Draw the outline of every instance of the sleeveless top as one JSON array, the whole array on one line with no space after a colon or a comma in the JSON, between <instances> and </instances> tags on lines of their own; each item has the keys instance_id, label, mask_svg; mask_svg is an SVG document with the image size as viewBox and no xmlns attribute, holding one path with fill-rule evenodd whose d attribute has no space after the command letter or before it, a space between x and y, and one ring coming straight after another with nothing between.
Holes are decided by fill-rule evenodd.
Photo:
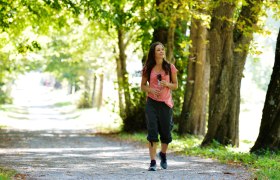
<instances>
[{"instance_id":1,"label":"sleeveless top","mask_svg":"<svg viewBox=\"0 0 280 180\"><path fill-rule=\"evenodd\" d=\"M156 101L163 102L168 106L171 108L175 105L174 104L172 98L172 90L167 87L160 86L158 83L158 79L157 78L158 74L161 74L162 80L164 80L168 82L170 82L170 78L169 74L166 75L165 71L161 71L160 73L156 73L153 68L151 72L150 78L149 87L155 89L160 89L161 91L160 95L158 97L156 96L152 93L148 93L148 97ZM178 71L176 68L172 63L171 66L171 71L172 75L173 73Z\"/></svg>"}]
</instances>

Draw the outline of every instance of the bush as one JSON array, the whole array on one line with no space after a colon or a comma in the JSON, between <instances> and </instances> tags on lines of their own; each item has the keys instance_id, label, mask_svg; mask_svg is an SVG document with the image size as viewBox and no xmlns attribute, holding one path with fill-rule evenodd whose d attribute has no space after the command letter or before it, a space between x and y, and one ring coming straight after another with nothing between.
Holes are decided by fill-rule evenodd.
<instances>
[{"instance_id":1,"label":"bush","mask_svg":"<svg viewBox=\"0 0 280 180\"><path fill-rule=\"evenodd\" d=\"M125 132L137 132L146 129L145 112L146 97L145 93L141 92L139 92L139 88L133 88L131 89L132 95L132 103L131 101L132 106L131 107L127 107L128 111L128 112L123 119L123 123L124 125L122 129Z\"/></svg>"},{"instance_id":2,"label":"bush","mask_svg":"<svg viewBox=\"0 0 280 180\"><path fill-rule=\"evenodd\" d=\"M92 107L92 103L88 92L84 92L81 97L81 98L78 103L78 105L77 105L79 109L91 108Z\"/></svg>"},{"instance_id":3,"label":"bush","mask_svg":"<svg viewBox=\"0 0 280 180\"><path fill-rule=\"evenodd\" d=\"M0 104L11 104L12 102L12 98L7 95L6 93L1 90L0 91Z\"/></svg>"}]
</instances>

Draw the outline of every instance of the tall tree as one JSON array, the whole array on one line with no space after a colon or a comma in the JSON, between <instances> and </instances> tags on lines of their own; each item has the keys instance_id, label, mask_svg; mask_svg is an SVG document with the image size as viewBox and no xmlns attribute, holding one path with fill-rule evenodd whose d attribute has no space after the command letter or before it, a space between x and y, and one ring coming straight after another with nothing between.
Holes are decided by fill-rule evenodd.
<instances>
[{"instance_id":1,"label":"tall tree","mask_svg":"<svg viewBox=\"0 0 280 180\"><path fill-rule=\"evenodd\" d=\"M145 118L140 119L134 114L139 114L139 108L135 106L137 106L140 101L136 100L138 96L134 94L134 89L130 86L129 75L127 69L127 51L130 46L137 38L137 36L140 36L139 19L138 14L142 14L146 11L142 8L149 2L141 1L124 0L118 1L109 0L105 1L82 1L85 7L85 9L89 18L98 22L99 26L106 32L110 35L112 39L111 48L115 55L116 68L117 84L119 103L119 111L124 123L123 128L126 131L134 131L140 128L142 128L145 123ZM142 25L146 26L147 24L142 21ZM147 9L151 8L148 5ZM144 28L146 32L147 28Z\"/></svg>"},{"instance_id":2,"label":"tall tree","mask_svg":"<svg viewBox=\"0 0 280 180\"><path fill-rule=\"evenodd\" d=\"M153 34L153 41L160 41L165 45L166 49L166 58L170 63L174 64L178 70L177 74L177 78L179 83L179 87L176 91L172 92L175 105L173 111L174 118L174 122L177 123L181 112L182 103L183 99L182 98L184 90L184 85L183 81L185 81L184 77L182 77L186 75L186 68L187 58L186 47L189 42L188 36L186 35L187 29L187 23L190 19L189 2L187 1L175 0L157 0L154 6L155 16L152 20Z\"/></svg>"},{"instance_id":3,"label":"tall tree","mask_svg":"<svg viewBox=\"0 0 280 180\"><path fill-rule=\"evenodd\" d=\"M208 80L208 76L206 76L207 68L209 69L209 62L207 62L206 54L207 50L207 35L206 22L199 18L199 14L193 16L191 25L190 34L191 45L189 50L190 52L187 68L187 81L186 85L183 105L180 119L179 128L179 133L184 134L205 135L206 117L207 93L208 93L207 86Z\"/></svg>"},{"instance_id":4,"label":"tall tree","mask_svg":"<svg viewBox=\"0 0 280 180\"><path fill-rule=\"evenodd\" d=\"M242 74L244 68L246 57L248 53L249 45L253 37L253 33L257 24L263 2L262 0L249 0L242 3L241 12L237 11L238 1L221 1L213 10L209 34L209 54L211 67L210 74L209 108L208 129L207 133L202 143L202 147L211 143L215 140L224 145L230 144L235 146L239 146L239 121L240 99L240 89Z\"/></svg>"},{"instance_id":5,"label":"tall tree","mask_svg":"<svg viewBox=\"0 0 280 180\"><path fill-rule=\"evenodd\" d=\"M264 106L259 134L257 139L254 145L251 149L251 152L255 152L259 153L263 150L280 151L280 135L279 137L280 131L280 30L279 28L278 39L277 37L275 56L275 61L271 78L268 88L267 92Z\"/></svg>"}]
</instances>

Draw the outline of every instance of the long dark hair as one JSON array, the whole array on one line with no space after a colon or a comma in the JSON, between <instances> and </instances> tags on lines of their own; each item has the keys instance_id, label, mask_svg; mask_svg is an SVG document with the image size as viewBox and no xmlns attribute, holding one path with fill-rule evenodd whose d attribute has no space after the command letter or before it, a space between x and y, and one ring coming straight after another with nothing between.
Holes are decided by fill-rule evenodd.
<instances>
[{"instance_id":1,"label":"long dark hair","mask_svg":"<svg viewBox=\"0 0 280 180\"><path fill-rule=\"evenodd\" d=\"M162 45L164 48L164 45L160 42L155 42L151 44L148 55L146 62L142 71L143 72L143 76L148 77L148 81L150 81L150 75L153 68L156 64L155 57L155 49L157 45ZM165 71L166 75L170 72L170 65L164 57L162 65L162 69Z\"/></svg>"}]
</instances>

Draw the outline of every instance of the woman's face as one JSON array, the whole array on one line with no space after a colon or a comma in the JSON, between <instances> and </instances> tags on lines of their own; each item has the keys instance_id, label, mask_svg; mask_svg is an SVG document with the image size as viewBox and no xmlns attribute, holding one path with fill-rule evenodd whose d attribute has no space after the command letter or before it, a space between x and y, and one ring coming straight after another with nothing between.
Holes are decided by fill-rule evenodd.
<instances>
[{"instance_id":1,"label":"woman's face","mask_svg":"<svg viewBox=\"0 0 280 180\"><path fill-rule=\"evenodd\" d=\"M156 46L155 49L155 59L156 61L161 60L162 61L164 59L165 55L165 51L164 47L160 44Z\"/></svg>"}]
</instances>

